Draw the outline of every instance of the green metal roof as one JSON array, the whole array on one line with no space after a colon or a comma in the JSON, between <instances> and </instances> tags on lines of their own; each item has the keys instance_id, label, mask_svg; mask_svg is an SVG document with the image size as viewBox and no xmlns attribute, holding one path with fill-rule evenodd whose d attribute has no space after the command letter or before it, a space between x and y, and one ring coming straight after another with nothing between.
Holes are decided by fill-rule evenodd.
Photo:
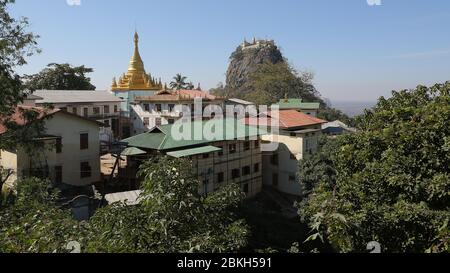
<instances>
[{"instance_id":1,"label":"green metal roof","mask_svg":"<svg viewBox=\"0 0 450 273\"><path fill-rule=\"evenodd\" d=\"M147 154L146 152L138 148L134 147L129 147L125 149L124 149L121 154L123 156L127 156L140 155Z\"/></svg>"},{"instance_id":2,"label":"green metal roof","mask_svg":"<svg viewBox=\"0 0 450 273\"><path fill-rule=\"evenodd\" d=\"M302 102L302 99L281 99L278 104L280 109L290 109L309 110L318 110L320 107L320 103L313 102L305 103L307 102Z\"/></svg>"},{"instance_id":3,"label":"green metal roof","mask_svg":"<svg viewBox=\"0 0 450 273\"><path fill-rule=\"evenodd\" d=\"M254 126L249 126L240 121L233 119L214 119L209 121L194 121L190 123L177 123L170 125L165 125L153 128L150 132L145 133L123 140L128 146L148 149L161 150L159 151L178 149L186 147L195 146L221 141L247 138L266 134L267 132Z\"/></svg>"},{"instance_id":4,"label":"green metal roof","mask_svg":"<svg viewBox=\"0 0 450 273\"><path fill-rule=\"evenodd\" d=\"M195 148L191 149L181 150L172 152L168 152L167 155L178 158L180 158L195 155L204 154L219 151L223 149L217 147L211 146L205 146L203 147Z\"/></svg>"}]
</instances>

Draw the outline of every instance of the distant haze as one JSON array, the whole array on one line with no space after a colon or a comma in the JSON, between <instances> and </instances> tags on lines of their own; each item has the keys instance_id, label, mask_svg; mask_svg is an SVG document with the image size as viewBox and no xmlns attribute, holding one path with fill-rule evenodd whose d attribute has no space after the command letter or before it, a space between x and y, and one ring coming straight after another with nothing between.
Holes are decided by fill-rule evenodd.
<instances>
[{"instance_id":1,"label":"distant haze","mask_svg":"<svg viewBox=\"0 0 450 273\"><path fill-rule=\"evenodd\" d=\"M358 115L363 114L365 109L370 109L376 105L376 101L369 102L365 102L337 101L333 101L331 102L331 106L342 111L351 117L354 117Z\"/></svg>"}]
</instances>

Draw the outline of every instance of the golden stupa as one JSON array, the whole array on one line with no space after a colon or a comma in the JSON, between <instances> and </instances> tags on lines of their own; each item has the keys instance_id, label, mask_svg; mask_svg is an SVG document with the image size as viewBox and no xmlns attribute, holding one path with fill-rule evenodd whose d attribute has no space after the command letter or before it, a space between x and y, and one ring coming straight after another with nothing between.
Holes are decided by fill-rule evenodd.
<instances>
[{"instance_id":1,"label":"golden stupa","mask_svg":"<svg viewBox=\"0 0 450 273\"><path fill-rule=\"evenodd\" d=\"M127 73L121 76L117 82L115 77L112 83L111 90L114 91L147 90L161 90L163 86L160 78L159 80L146 73L142 59L139 52L139 37L136 31L135 33L134 38L134 44L135 44L133 56L132 55Z\"/></svg>"}]
</instances>

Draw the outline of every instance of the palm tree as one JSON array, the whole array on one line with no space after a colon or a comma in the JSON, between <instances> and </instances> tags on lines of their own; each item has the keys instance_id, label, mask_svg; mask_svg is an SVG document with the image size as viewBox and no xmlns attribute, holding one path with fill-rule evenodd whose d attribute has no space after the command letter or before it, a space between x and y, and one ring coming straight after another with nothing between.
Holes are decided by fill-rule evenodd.
<instances>
[{"instance_id":1,"label":"palm tree","mask_svg":"<svg viewBox=\"0 0 450 273\"><path fill-rule=\"evenodd\" d=\"M193 90L195 87L192 82L190 82L186 85L186 89L189 90Z\"/></svg>"},{"instance_id":2,"label":"palm tree","mask_svg":"<svg viewBox=\"0 0 450 273\"><path fill-rule=\"evenodd\" d=\"M176 74L176 76L174 77L172 82L170 82L170 88L173 89L177 90L186 89L188 85L186 82L187 78L188 77L183 76L180 74Z\"/></svg>"}]
</instances>

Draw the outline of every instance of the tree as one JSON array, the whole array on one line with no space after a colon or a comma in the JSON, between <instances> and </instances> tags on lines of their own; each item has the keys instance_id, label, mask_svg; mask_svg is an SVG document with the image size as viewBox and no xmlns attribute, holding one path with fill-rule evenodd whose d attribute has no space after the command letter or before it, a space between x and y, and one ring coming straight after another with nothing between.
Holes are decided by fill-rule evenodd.
<instances>
[{"instance_id":1,"label":"tree","mask_svg":"<svg viewBox=\"0 0 450 273\"><path fill-rule=\"evenodd\" d=\"M93 69L82 66L73 67L72 65L66 63L62 64L50 63L47 67L37 74L26 76L26 81L25 86L30 90L96 90L95 86L91 84L91 79L85 75L93 72Z\"/></svg>"},{"instance_id":2,"label":"tree","mask_svg":"<svg viewBox=\"0 0 450 273\"><path fill-rule=\"evenodd\" d=\"M333 165L334 154L336 150L337 141L324 136L319 139L319 149L317 153L305 155L304 159L299 161L299 171L297 175L302 188L303 194L307 196L312 193L318 182L326 182L330 189L334 187L336 180L336 170L334 164Z\"/></svg>"},{"instance_id":3,"label":"tree","mask_svg":"<svg viewBox=\"0 0 450 273\"><path fill-rule=\"evenodd\" d=\"M14 72L15 68L26 64L26 58L40 51L37 47L37 42L38 36L26 31L29 24L27 18L22 18L16 19L11 17L7 11L8 5L13 4L15 0L1 0L0 3L0 91L0 102L0 118L11 115L16 105L22 101L25 95L22 84L21 77Z\"/></svg>"},{"instance_id":4,"label":"tree","mask_svg":"<svg viewBox=\"0 0 450 273\"><path fill-rule=\"evenodd\" d=\"M248 232L244 222L237 219L233 212L242 201L243 195L238 185L228 185L207 196L201 196L198 192L200 185L196 175L192 173L191 164L188 160L171 159L166 156L158 159L146 161L141 167L140 175L143 179L142 192L139 205L130 207L123 204L118 204L100 210L92 220L92 228L98 236L92 236L89 251L102 252L142 252L146 253L203 252L234 252L246 245Z\"/></svg>"},{"instance_id":5,"label":"tree","mask_svg":"<svg viewBox=\"0 0 450 273\"><path fill-rule=\"evenodd\" d=\"M172 82L170 82L170 88L173 89L178 90L187 89L187 88L189 84L187 82L186 84L187 77L183 76L180 74L176 74L176 76L174 77Z\"/></svg>"},{"instance_id":6,"label":"tree","mask_svg":"<svg viewBox=\"0 0 450 273\"><path fill-rule=\"evenodd\" d=\"M287 95L290 98L301 98L307 101L318 101L323 102L318 97L318 93L311 83L313 76L312 74L307 72L299 73L286 62L280 62L275 64L269 63L264 63L259 65L254 73L250 74L248 82L244 85L244 89L250 90L250 92L245 92L245 96L244 99L252 101L258 104L266 105L270 105L277 102Z\"/></svg>"},{"instance_id":7,"label":"tree","mask_svg":"<svg viewBox=\"0 0 450 273\"><path fill-rule=\"evenodd\" d=\"M348 252L352 251L363 252L370 241L376 241L380 243L384 252L424 252L430 248L434 251L445 251L445 244L448 251L448 232L445 224L450 217L450 176L449 172L450 160L450 82L429 87L419 86L414 90L395 91L389 99L381 98L374 109L365 113L361 120L360 126L362 130L356 133L342 136L337 139L338 145L332 156L332 166L336 171L336 181L334 185L328 181L316 181L317 185L305 204L300 208L302 216L309 220L312 227L316 233L310 238L321 237L329 242L339 251Z\"/></svg>"},{"instance_id":8,"label":"tree","mask_svg":"<svg viewBox=\"0 0 450 273\"><path fill-rule=\"evenodd\" d=\"M68 242L75 240L84 243L85 230L82 223L79 223L73 219L69 211L61 209L57 205L59 194L50 184L48 181L35 178L29 178L17 184L16 193L0 204L0 253L38 253L69 252L66 248Z\"/></svg>"}]
</instances>

